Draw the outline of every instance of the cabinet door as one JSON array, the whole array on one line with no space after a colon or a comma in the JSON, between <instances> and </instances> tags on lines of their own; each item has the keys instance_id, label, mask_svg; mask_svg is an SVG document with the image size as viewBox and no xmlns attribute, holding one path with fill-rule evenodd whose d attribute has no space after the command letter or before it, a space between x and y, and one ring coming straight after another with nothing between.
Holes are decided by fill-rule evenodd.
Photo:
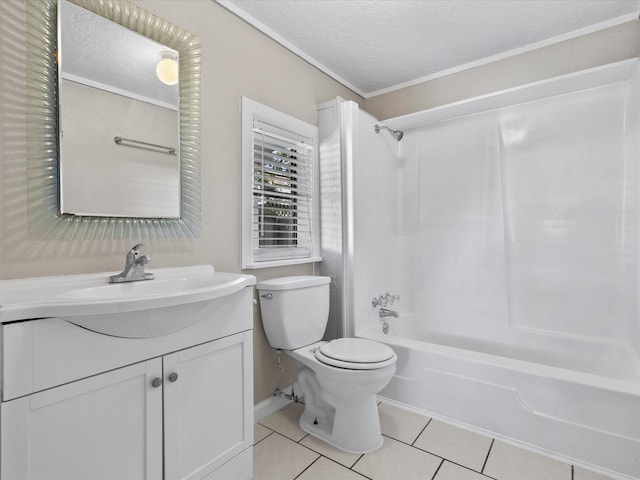
<instances>
[{"instance_id":1,"label":"cabinet door","mask_svg":"<svg viewBox=\"0 0 640 480\"><path fill-rule=\"evenodd\" d=\"M1 407L1 460L0 475L3 480L28 479L68 480L115 479L143 479L156 480L162 477L162 388L153 388L152 379L162 377L162 359L153 359L3 403Z\"/></svg>"},{"instance_id":2,"label":"cabinet door","mask_svg":"<svg viewBox=\"0 0 640 480\"><path fill-rule=\"evenodd\" d=\"M201 479L253 444L252 342L251 332L245 332L181 351L164 357L165 447L165 480L190 479Z\"/></svg>"}]
</instances>

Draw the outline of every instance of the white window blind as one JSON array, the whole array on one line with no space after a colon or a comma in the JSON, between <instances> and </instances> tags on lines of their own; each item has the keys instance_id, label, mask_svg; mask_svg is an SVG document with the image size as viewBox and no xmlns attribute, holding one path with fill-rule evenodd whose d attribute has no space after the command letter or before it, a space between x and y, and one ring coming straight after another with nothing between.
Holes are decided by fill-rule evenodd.
<instances>
[{"instance_id":1,"label":"white window blind","mask_svg":"<svg viewBox=\"0 0 640 480\"><path fill-rule=\"evenodd\" d=\"M303 258L311 256L313 250L312 235L313 215L313 178L314 148L311 140L254 119L253 131L253 160L252 191L253 218L252 239L255 261L289 258Z\"/></svg>"},{"instance_id":2,"label":"white window blind","mask_svg":"<svg viewBox=\"0 0 640 480\"><path fill-rule=\"evenodd\" d=\"M311 125L243 97L243 268L257 268L321 260L317 256L318 244L316 228L315 179L317 128Z\"/></svg>"}]
</instances>

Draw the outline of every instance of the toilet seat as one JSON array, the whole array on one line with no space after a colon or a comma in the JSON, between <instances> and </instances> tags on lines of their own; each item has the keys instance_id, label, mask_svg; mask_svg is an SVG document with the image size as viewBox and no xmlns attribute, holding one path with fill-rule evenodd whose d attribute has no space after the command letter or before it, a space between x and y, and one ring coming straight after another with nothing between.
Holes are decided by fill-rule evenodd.
<instances>
[{"instance_id":1,"label":"toilet seat","mask_svg":"<svg viewBox=\"0 0 640 480\"><path fill-rule=\"evenodd\" d=\"M335 367L353 370L370 370L383 368L394 363L397 358L395 353L390 347L385 344L366 339L352 338L340 338L324 344L314 352L315 358L322 363Z\"/></svg>"}]
</instances>

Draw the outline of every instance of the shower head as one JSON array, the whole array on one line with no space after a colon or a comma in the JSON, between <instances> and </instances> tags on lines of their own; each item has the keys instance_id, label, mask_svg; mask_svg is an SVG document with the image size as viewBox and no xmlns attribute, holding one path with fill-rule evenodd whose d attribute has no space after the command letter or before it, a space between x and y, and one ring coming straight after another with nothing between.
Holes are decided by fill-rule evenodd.
<instances>
[{"instance_id":1,"label":"shower head","mask_svg":"<svg viewBox=\"0 0 640 480\"><path fill-rule=\"evenodd\" d=\"M388 131L393 137L396 141L400 141L403 137L404 133L402 131L398 130L393 130L386 126L382 125L375 125L374 129L376 133L380 133L380 129L384 129Z\"/></svg>"}]
</instances>

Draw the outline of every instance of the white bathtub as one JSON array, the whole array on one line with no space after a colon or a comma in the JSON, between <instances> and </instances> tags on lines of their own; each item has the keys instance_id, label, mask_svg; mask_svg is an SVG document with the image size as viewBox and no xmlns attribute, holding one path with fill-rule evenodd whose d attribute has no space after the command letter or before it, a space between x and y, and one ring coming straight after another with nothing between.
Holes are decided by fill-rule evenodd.
<instances>
[{"instance_id":1,"label":"white bathtub","mask_svg":"<svg viewBox=\"0 0 640 480\"><path fill-rule=\"evenodd\" d=\"M389 334L383 334L380 324L358 332L358 336L383 342L391 346L398 355L397 373L380 396L489 433L527 445L573 462L594 468L620 478L640 478L640 369L637 356L621 344L558 336L525 331L514 331L509 341L493 342L412 331L410 317L389 320Z\"/></svg>"}]
</instances>

